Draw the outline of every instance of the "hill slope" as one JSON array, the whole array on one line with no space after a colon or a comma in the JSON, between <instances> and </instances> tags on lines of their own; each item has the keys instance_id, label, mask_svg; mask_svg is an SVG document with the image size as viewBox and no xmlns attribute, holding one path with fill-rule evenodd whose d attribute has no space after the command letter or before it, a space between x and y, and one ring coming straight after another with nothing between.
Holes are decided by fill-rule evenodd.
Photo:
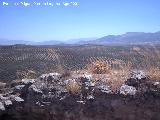
<instances>
[{"instance_id":1,"label":"hill slope","mask_svg":"<svg viewBox=\"0 0 160 120\"><path fill-rule=\"evenodd\" d=\"M136 32L127 32L127 33L120 35L110 35L94 40L85 42L85 44L139 44L154 43L152 44L160 43L160 32L152 33Z\"/></svg>"}]
</instances>

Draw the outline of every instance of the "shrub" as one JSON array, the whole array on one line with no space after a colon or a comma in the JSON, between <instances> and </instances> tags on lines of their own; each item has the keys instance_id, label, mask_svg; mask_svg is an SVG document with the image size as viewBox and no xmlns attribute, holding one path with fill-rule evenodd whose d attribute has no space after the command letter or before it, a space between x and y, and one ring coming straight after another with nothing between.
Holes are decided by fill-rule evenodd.
<instances>
[{"instance_id":1,"label":"shrub","mask_svg":"<svg viewBox=\"0 0 160 120\"><path fill-rule=\"evenodd\" d=\"M93 74L93 81L101 81L105 82L109 85L110 85L113 91L114 91L119 88L120 88L121 85L125 83L124 82L128 79L131 68L131 65L129 64L125 66L124 66L120 64L121 68L120 66L120 69L111 69L109 64L106 65L110 67L107 69L109 71L105 72L101 72L106 74Z\"/></svg>"},{"instance_id":2,"label":"shrub","mask_svg":"<svg viewBox=\"0 0 160 120\"><path fill-rule=\"evenodd\" d=\"M128 70L126 69L124 70L116 70L118 71L114 70L112 71L111 74L108 75L108 80L107 81L110 86L111 86L113 91L114 91L120 88L121 85L124 84L124 83L128 78L130 72L128 68Z\"/></svg>"},{"instance_id":3,"label":"shrub","mask_svg":"<svg viewBox=\"0 0 160 120\"><path fill-rule=\"evenodd\" d=\"M28 78L29 79L33 79L37 77L37 73L36 72L32 70L28 70L22 71L18 70L16 73L16 78L19 79L23 79Z\"/></svg>"},{"instance_id":4,"label":"shrub","mask_svg":"<svg viewBox=\"0 0 160 120\"><path fill-rule=\"evenodd\" d=\"M81 91L81 85L77 82L73 80L70 80L68 84L66 86L67 91L68 91L73 94L79 94Z\"/></svg>"},{"instance_id":5,"label":"shrub","mask_svg":"<svg viewBox=\"0 0 160 120\"><path fill-rule=\"evenodd\" d=\"M89 68L93 74L102 74L109 73L110 72L109 68L110 70L110 66L104 61L102 61L96 60L98 61L94 62L90 65L89 66L88 70Z\"/></svg>"}]
</instances>

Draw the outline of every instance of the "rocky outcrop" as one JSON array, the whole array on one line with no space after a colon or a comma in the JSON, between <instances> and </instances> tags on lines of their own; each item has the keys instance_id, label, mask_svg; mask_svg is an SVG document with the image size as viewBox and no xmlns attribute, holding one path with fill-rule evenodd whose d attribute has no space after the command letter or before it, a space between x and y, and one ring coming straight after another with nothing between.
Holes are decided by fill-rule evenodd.
<instances>
[{"instance_id":1,"label":"rocky outcrop","mask_svg":"<svg viewBox=\"0 0 160 120\"><path fill-rule=\"evenodd\" d=\"M20 120L25 119L38 120L70 120L74 119L79 120L91 120L89 119L98 120L136 120L134 119L143 120L159 120L160 118L159 114L160 110L160 83L149 80L142 71L133 71L130 76L120 88L116 92L112 91L111 87L106 83L102 81L92 81L92 75L88 74L78 75L66 80L62 79L61 74L57 73L44 74L36 79L23 79L17 83L12 83L11 87L7 93L0 94L0 118L3 120ZM76 88L74 88L75 85L79 86L79 92L70 92ZM71 85L68 90L68 85Z\"/></svg>"}]
</instances>

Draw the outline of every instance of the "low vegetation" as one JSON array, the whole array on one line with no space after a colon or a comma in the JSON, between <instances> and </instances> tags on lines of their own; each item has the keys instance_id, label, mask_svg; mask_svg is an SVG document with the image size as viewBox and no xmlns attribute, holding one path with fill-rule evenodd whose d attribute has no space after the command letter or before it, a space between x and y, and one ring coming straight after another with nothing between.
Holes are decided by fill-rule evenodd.
<instances>
[{"instance_id":1,"label":"low vegetation","mask_svg":"<svg viewBox=\"0 0 160 120\"><path fill-rule=\"evenodd\" d=\"M70 80L66 86L67 91L68 91L72 94L80 94L81 90L81 86L78 82L74 81L71 80L71 82Z\"/></svg>"},{"instance_id":2,"label":"low vegetation","mask_svg":"<svg viewBox=\"0 0 160 120\"><path fill-rule=\"evenodd\" d=\"M94 45L72 46L37 46L15 45L12 46L0 46L0 66L1 64L0 73L0 81L10 81L18 79L27 78L35 78L39 76L44 73L56 72L63 73L64 77L68 77L70 73L68 71L72 72L73 71L84 71L89 72L95 74L109 74L111 75L117 73L121 74L116 76L120 79L119 76L124 76L126 70L126 74L129 69L133 69L146 70L150 75L159 76L158 71L160 68L160 55L159 57L160 49L159 45L154 46L146 45L145 46L141 45L119 46L112 46ZM153 69L157 68L156 74Z\"/></svg>"},{"instance_id":3,"label":"low vegetation","mask_svg":"<svg viewBox=\"0 0 160 120\"><path fill-rule=\"evenodd\" d=\"M145 71L145 72L148 76L149 78L156 81L160 81L160 69L156 68L150 68L146 70Z\"/></svg>"}]
</instances>

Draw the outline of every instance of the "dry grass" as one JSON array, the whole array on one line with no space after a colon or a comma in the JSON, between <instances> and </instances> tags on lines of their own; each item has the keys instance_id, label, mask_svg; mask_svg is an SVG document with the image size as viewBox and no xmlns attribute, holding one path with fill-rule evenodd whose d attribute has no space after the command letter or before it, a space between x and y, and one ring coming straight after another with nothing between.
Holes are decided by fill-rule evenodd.
<instances>
[{"instance_id":1,"label":"dry grass","mask_svg":"<svg viewBox=\"0 0 160 120\"><path fill-rule=\"evenodd\" d=\"M114 70L110 73L112 74L109 74L109 76L107 82L111 87L113 91L114 91L120 88L121 85L125 83L124 82L128 79L129 72L130 74L129 69L126 70Z\"/></svg>"},{"instance_id":2,"label":"dry grass","mask_svg":"<svg viewBox=\"0 0 160 120\"><path fill-rule=\"evenodd\" d=\"M19 69L16 73L16 78L19 79L25 79L23 78L31 79L35 79L37 77L37 73L35 71L31 70L19 71Z\"/></svg>"},{"instance_id":3,"label":"dry grass","mask_svg":"<svg viewBox=\"0 0 160 120\"><path fill-rule=\"evenodd\" d=\"M78 82L74 81L70 81L66 86L67 91L68 91L73 94L79 94L81 91L81 86Z\"/></svg>"},{"instance_id":4,"label":"dry grass","mask_svg":"<svg viewBox=\"0 0 160 120\"><path fill-rule=\"evenodd\" d=\"M160 81L160 68L157 67L159 66L153 66L152 64L155 62L159 63L160 59L160 51L154 46L152 46L153 52L152 50L153 54L149 52L151 51L150 50L146 51L148 52L144 51L139 54L142 54L145 58L143 62L144 66L146 66L146 68L144 70L145 73L151 80ZM157 61L154 61L155 60Z\"/></svg>"},{"instance_id":5,"label":"dry grass","mask_svg":"<svg viewBox=\"0 0 160 120\"><path fill-rule=\"evenodd\" d=\"M110 69L109 63L108 65L105 61L103 61L98 60L94 62L87 66L87 68L91 73L96 74L105 74L110 72L109 68Z\"/></svg>"},{"instance_id":6,"label":"dry grass","mask_svg":"<svg viewBox=\"0 0 160 120\"><path fill-rule=\"evenodd\" d=\"M119 89L121 85L125 83L124 82L128 79L129 71L130 70L111 70L109 74L93 74L93 81L96 82L101 81L107 83L110 87L111 85L112 90L114 91L118 89L118 87Z\"/></svg>"},{"instance_id":7,"label":"dry grass","mask_svg":"<svg viewBox=\"0 0 160 120\"><path fill-rule=\"evenodd\" d=\"M123 62L115 61L114 61L110 63L115 64L116 62L116 66L118 64L120 69L111 68L112 65L105 62L100 61L96 61L94 64L93 62L91 68L90 66L91 71L88 71L92 73L92 77L94 82L101 81L105 82L109 85L110 85L113 91L117 90L128 78L131 68L132 64L131 63L127 63L124 67L124 63Z\"/></svg>"},{"instance_id":8,"label":"dry grass","mask_svg":"<svg viewBox=\"0 0 160 120\"><path fill-rule=\"evenodd\" d=\"M160 69L152 67L150 68L145 70L146 75L152 80L159 81L160 81Z\"/></svg>"}]
</instances>

